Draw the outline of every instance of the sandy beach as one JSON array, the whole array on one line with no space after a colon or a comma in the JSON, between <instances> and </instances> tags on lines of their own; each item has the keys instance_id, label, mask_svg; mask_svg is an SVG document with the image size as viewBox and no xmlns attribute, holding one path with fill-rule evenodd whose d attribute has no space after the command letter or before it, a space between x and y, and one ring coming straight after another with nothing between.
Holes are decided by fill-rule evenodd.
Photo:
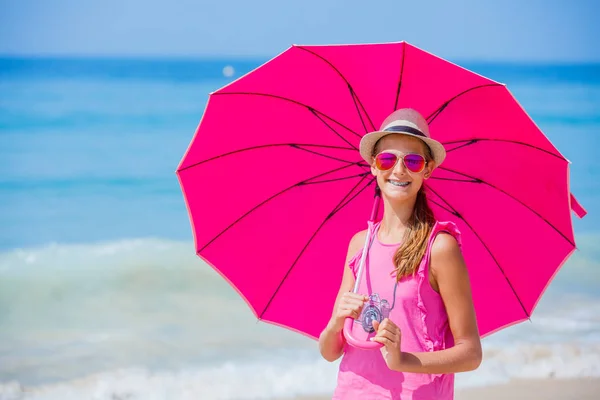
<instances>
[{"instance_id":1,"label":"sandy beach","mask_svg":"<svg viewBox=\"0 0 600 400\"><path fill-rule=\"evenodd\" d=\"M593 400L600 398L600 378L590 378L588 379L571 379L515 380L506 384L467 389L461 390L457 390L455 400L503 400L507 399L514 400ZM317 397L298 397L294 400L327 400L331 397L323 396Z\"/></svg>"},{"instance_id":2,"label":"sandy beach","mask_svg":"<svg viewBox=\"0 0 600 400\"><path fill-rule=\"evenodd\" d=\"M494 400L506 399L517 400L547 399L550 400L569 400L573 399L582 400L590 400L599 398L600 388L600 378L592 378L588 379L579 379L567 380L553 379L541 380L523 380L513 381L507 384L480 388L475 388L456 392L456 400L473 400L477 399Z\"/></svg>"}]
</instances>

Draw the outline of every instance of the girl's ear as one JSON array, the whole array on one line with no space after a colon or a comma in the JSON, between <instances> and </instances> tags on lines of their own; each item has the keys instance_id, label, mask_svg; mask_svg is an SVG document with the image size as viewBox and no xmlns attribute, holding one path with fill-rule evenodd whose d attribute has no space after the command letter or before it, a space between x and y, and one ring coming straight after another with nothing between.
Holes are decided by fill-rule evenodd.
<instances>
[{"instance_id":1,"label":"girl's ear","mask_svg":"<svg viewBox=\"0 0 600 400\"><path fill-rule=\"evenodd\" d=\"M375 161L373 157L372 159L370 168L371 170L371 174L374 176L376 176L377 172L377 170L374 165L375 165Z\"/></svg>"},{"instance_id":2,"label":"girl's ear","mask_svg":"<svg viewBox=\"0 0 600 400\"><path fill-rule=\"evenodd\" d=\"M424 171L424 179L429 179L435 167L435 161L431 160L430 160L427 164Z\"/></svg>"}]
</instances>

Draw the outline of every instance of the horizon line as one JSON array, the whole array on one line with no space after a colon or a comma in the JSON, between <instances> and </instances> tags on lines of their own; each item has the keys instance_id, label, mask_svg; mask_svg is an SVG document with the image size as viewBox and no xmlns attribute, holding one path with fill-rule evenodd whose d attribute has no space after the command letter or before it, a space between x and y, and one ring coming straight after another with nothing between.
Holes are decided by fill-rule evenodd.
<instances>
[{"instance_id":1,"label":"horizon line","mask_svg":"<svg viewBox=\"0 0 600 400\"><path fill-rule=\"evenodd\" d=\"M60 53L54 52L26 53L0 52L0 59L24 59L33 60L37 59L72 60L121 60L144 61L221 61L225 60L234 61L254 61L265 62L276 57L279 53L271 55L257 54L172 54L156 54L130 53L126 54L120 53ZM469 63L515 65L554 65L558 66L577 65L600 65L600 59L529 59L507 58L494 58L486 57L482 58L472 57L458 57L454 58L444 58L450 62Z\"/></svg>"}]
</instances>

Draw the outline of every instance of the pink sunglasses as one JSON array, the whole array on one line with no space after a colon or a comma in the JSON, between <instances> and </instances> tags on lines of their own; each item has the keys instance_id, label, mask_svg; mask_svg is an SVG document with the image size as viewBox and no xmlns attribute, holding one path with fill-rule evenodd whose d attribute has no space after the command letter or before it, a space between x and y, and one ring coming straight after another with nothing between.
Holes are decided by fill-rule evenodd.
<instances>
[{"instance_id":1,"label":"pink sunglasses","mask_svg":"<svg viewBox=\"0 0 600 400\"><path fill-rule=\"evenodd\" d=\"M421 154L410 153L403 156L398 152L387 150L376 155L375 160L375 165L379 170L386 171L394 168L399 160L401 159L405 167L410 171L414 173L418 173L424 170L426 162L425 158Z\"/></svg>"}]
</instances>

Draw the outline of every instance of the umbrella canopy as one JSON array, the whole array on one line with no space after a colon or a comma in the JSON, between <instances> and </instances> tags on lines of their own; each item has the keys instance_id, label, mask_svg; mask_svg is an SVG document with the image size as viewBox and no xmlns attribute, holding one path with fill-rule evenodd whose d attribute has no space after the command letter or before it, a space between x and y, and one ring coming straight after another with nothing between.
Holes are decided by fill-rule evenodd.
<instances>
[{"instance_id":1,"label":"umbrella canopy","mask_svg":"<svg viewBox=\"0 0 600 400\"><path fill-rule=\"evenodd\" d=\"M420 112L429 122L431 136L445 146L448 157L427 182L428 200L438 220L453 220L462 232L464 256L470 275L479 329L482 335L529 318L549 282L575 248L571 206L581 215L585 214L569 192L569 163L544 135L504 85L460 67L404 42L366 45L294 46L255 70L211 94L201 121L177 173L189 212L197 253L237 290L258 318L317 338L329 319L341 279L348 243L353 234L366 228L372 205L375 181L357 149L361 136L378 128L383 120L396 109L410 107Z\"/></svg>"}]
</instances>

